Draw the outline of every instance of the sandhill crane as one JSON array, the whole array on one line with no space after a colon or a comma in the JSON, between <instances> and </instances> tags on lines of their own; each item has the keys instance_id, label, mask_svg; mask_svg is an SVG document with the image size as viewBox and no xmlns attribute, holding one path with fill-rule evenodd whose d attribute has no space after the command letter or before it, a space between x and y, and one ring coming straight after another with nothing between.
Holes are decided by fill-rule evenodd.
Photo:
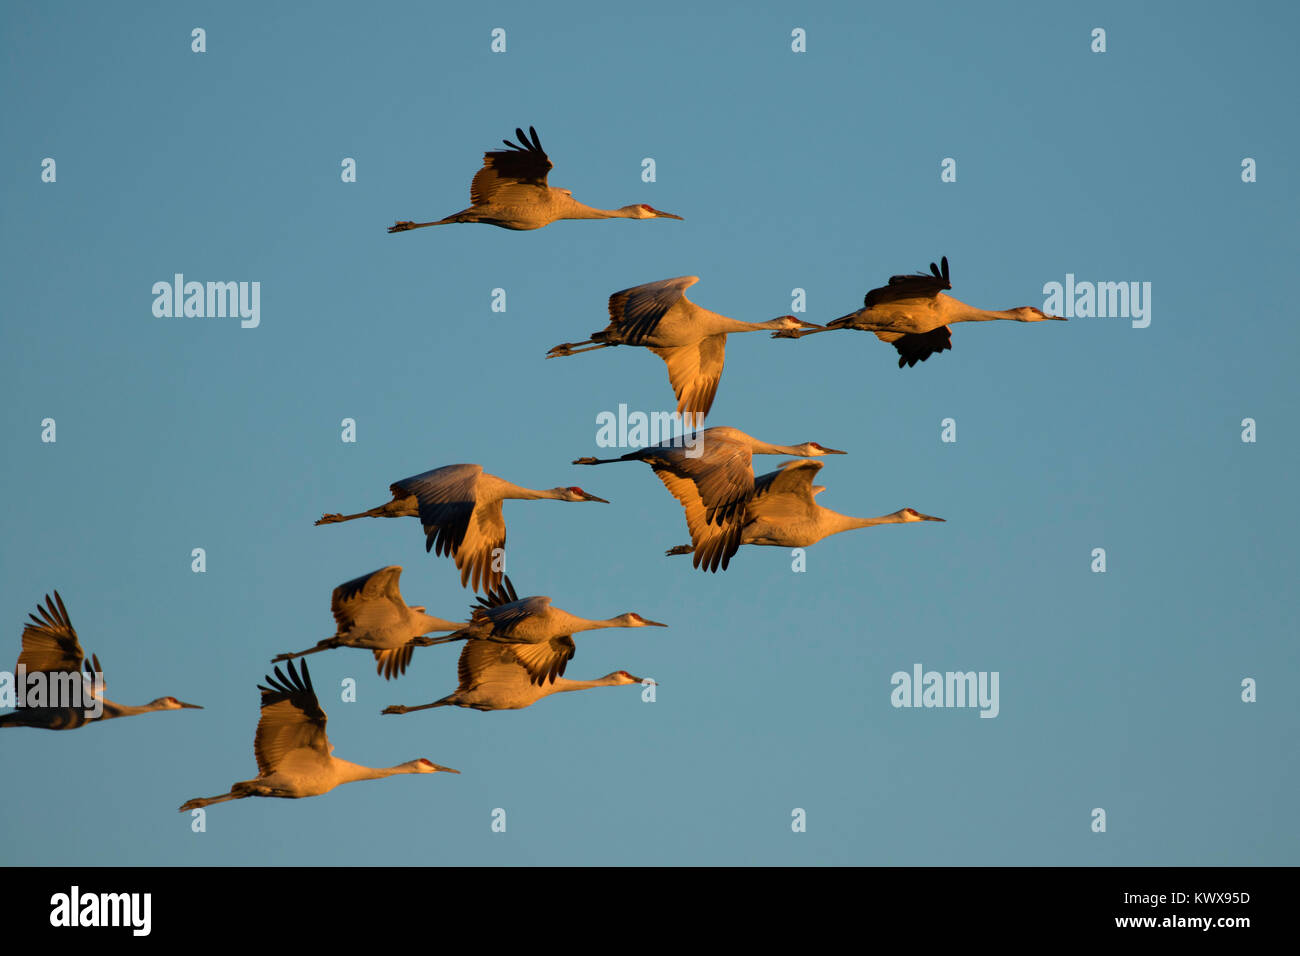
<instances>
[{"instance_id":1,"label":"sandhill crane","mask_svg":"<svg viewBox=\"0 0 1300 956\"><path fill-rule=\"evenodd\" d=\"M762 322L742 322L698 306L686 297L685 290L700 280L695 276L684 276L650 283L619 291L610 296L608 303L610 321L606 329L592 333L588 341L557 345L549 351L547 358L566 356L621 345L645 346L665 362L678 403L677 412L694 413L697 424L711 408L723 369L727 334L759 330L791 330L823 328L788 315Z\"/></svg>"},{"instance_id":2,"label":"sandhill crane","mask_svg":"<svg viewBox=\"0 0 1300 956\"><path fill-rule=\"evenodd\" d=\"M695 448L687 446L688 437L680 437L612 459L579 458L573 464L593 465L623 461L642 461L649 464L668 490L683 506L692 541L695 567L715 573L720 566L724 571L740 544L746 504L754 494L755 482L751 464L753 454L776 454L809 457L847 453L810 442L792 446L774 445L760 441L734 428L712 427L694 435Z\"/></svg>"},{"instance_id":3,"label":"sandhill crane","mask_svg":"<svg viewBox=\"0 0 1300 956\"><path fill-rule=\"evenodd\" d=\"M547 186L547 176L553 165L541 146L535 130L530 126L528 138L517 128L518 144L503 139L506 149L489 151L484 154L483 166L474 177L471 186L471 207L440 220L423 223L400 221L388 229L389 233L452 223L483 223L513 230L533 230L563 219L682 219L682 217L658 210L646 204L634 204L611 210L593 208L573 199L571 190Z\"/></svg>"},{"instance_id":4,"label":"sandhill crane","mask_svg":"<svg viewBox=\"0 0 1300 956\"><path fill-rule=\"evenodd\" d=\"M388 503L358 514L324 514L315 525L341 522L363 517L393 517L414 516L420 518L426 534L426 550L453 557L464 587L472 579L473 589L498 587L501 576L501 560L507 534L501 505L505 499L609 502L575 486L538 490L524 488L487 473L478 464L457 464L435 469L394 483L389 487L394 498Z\"/></svg>"},{"instance_id":5,"label":"sandhill crane","mask_svg":"<svg viewBox=\"0 0 1300 956\"><path fill-rule=\"evenodd\" d=\"M871 289L864 298L864 308L830 322L822 329L777 331L772 337L795 338L835 329L848 328L874 332L881 341L893 344L899 354L898 368L925 361L932 354L951 349L950 325L959 322L1002 320L1029 322L1066 319L1060 316L1049 315L1034 307L1020 307L1002 311L980 310L944 294L941 290L950 289L948 260L943 256L941 266L931 263L931 274L897 275L890 277L888 286Z\"/></svg>"},{"instance_id":6,"label":"sandhill crane","mask_svg":"<svg viewBox=\"0 0 1300 956\"><path fill-rule=\"evenodd\" d=\"M609 619L585 619L551 606L549 596L536 596L520 599L509 579L505 577L501 586L491 591L474 606L470 623L455 634L436 638L422 637L415 640L421 646L442 644L458 640L486 641L510 646L514 660L527 672L532 683L551 683L564 674L567 663L577 651L571 635L581 632L607 628L666 627L667 625L646 619L636 613L628 612Z\"/></svg>"},{"instance_id":7,"label":"sandhill crane","mask_svg":"<svg viewBox=\"0 0 1300 956\"><path fill-rule=\"evenodd\" d=\"M92 722L165 710L202 709L200 705L182 702L173 697L162 697L140 706L120 705L103 697L103 675L97 655L87 661L58 590L52 599L45 595L46 606L37 605L40 618L33 614L22 632L22 648L17 662L18 674L26 673L28 702L37 695L32 692L41 687L40 704L28 703L12 713L0 717L0 727L22 726L56 730L74 729ZM99 711L99 715L88 715L88 711ZM74 705L75 697L83 706ZM29 680L39 674L37 681Z\"/></svg>"},{"instance_id":8,"label":"sandhill crane","mask_svg":"<svg viewBox=\"0 0 1300 956\"><path fill-rule=\"evenodd\" d=\"M261 685L261 713L253 746L260 774L255 779L234 783L228 793L212 797L191 799L178 808L183 812L230 800L252 797L302 798L324 794L341 784L411 773L460 772L421 758L387 768L371 768L332 757L333 748L326 735L327 717L316 697L305 660L299 676L292 661L288 664L288 677L276 666L275 677L265 677L269 687Z\"/></svg>"},{"instance_id":9,"label":"sandhill crane","mask_svg":"<svg viewBox=\"0 0 1300 956\"><path fill-rule=\"evenodd\" d=\"M455 631L466 622L451 622L426 614L424 606L407 607L399 589L401 566L388 566L344 583L333 589L330 606L337 624L336 635L319 641L314 647L300 652L280 654L271 660L276 663L338 647L353 647L373 650L378 672L388 679L404 674L415 648L410 639L434 631Z\"/></svg>"},{"instance_id":10,"label":"sandhill crane","mask_svg":"<svg viewBox=\"0 0 1300 956\"><path fill-rule=\"evenodd\" d=\"M905 508L888 515L871 518L850 517L816 504L814 496L825 490L825 486L813 486L812 481L824 463L814 460L784 462L777 470L756 478L754 495L746 504L740 544L806 548L828 536L849 530L887 524L946 520ZM682 545L669 550L668 555L692 553L692 545Z\"/></svg>"},{"instance_id":11,"label":"sandhill crane","mask_svg":"<svg viewBox=\"0 0 1300 956\"><path fill-rule=\"evenodd\" d=\"M525 708L553 694L599 687L641 684L646 682L625 671L616 671L595 680L573 680L558 676L552 683L537 684L514 652L517 645L473 639L467 641L458 661L459 685L455 692L431 703L415 706L392 705L383 710L382 714L402 714L444 706L458 706L483 711Z\"/></svg>"}]
</instances>

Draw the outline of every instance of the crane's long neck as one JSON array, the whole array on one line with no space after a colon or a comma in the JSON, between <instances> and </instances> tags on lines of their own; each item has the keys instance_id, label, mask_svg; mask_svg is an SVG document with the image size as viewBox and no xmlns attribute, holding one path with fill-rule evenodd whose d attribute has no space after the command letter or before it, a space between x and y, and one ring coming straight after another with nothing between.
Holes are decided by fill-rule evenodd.
<instances>
[{"instance_id":1,"label":"crane's long neck","mask_svg":"<svg viewBox=\"0 0 1300 956\"><path fill-rule=\"evenodd\" d=\"M747 322L734 319L714 313L710 313L711 323L718 331L727 332L738 332L772 330L779 330L784 327L785 317L778 318L761 322Z\"/></svg>"},{"instance_id":2,"label":"crane's long neck","mask_svg":"<svg viewBox=\"0 0 1300 956\"><path fill-rule=\"evenodd\" d=\"M557 693L609 686L616 686L617 682L609 676L594 680L572 680L558 676L551 688L551 693Z\"/></svg>"},{"instance_id":3,"label":"crane's long neck","mask_svg":"<svg viewBox=\"0 0 1300 956\"><path fill-rule=\"evenodd\" d=\"M561 218L568 219L596 219L619 218L634 218L634 213L627 207L611 210L599 209L580 202L569 197L565 197L563 204L564 211Z\"/></svg>"},{"instance_id":4,"label":"crane's long neck","mask_svg":"<svg viewBox=\"0 0 1300 956\"><path fill-rule=\"evenodd\" d=\"M799 457L807 457L809 450L800 446L794 446L776 445L754 440L751 445L751 454L791 455Z\"/></svg>"},{"instance_id":5,"label":"crane's long neck","mask_svg":"<svg viewBox=\"0 0 1300 956\"><path fill-rule=\"evenodd\" d=\"M823 522L832 529L830 533L839 533L844 531L893 523L902 523L904 519L896 513L877 517L857 517L845 515L822 508Z\"/></svg>"},{"instance_id":6,"label":"crane's long neck","mask_svg":"<svg viewBox=\"0 0 1300 956\"><path fill-rule=\"evenodd\" d=\"M998 320L1017 320L1018 316L1014 310L982 310L950 297L945 297L948 306L946 322L972 322Z\"/></svg>"},{"instance_id":7,"label":"crane's long neck","mask_svg":"<svg viewBox=\"0 0 1300 956\"><path fill-rule=\"evenodd\" d=\"M153 712L162 708L153 704L149 704L136 706L119 704L107 699L101 698L103 710L100 719L109 719L136 715Z\"/></svg>"},{"instance_id":8,"label":"crane's long neck","mask_svg":"<svg viewBox=\"0 0 1300 956\"><path fill-rule=\"evenodd\" d=\"M384 768L373 768L333 758L334 764L339 779L342 783L385 778L393 775L414 772L409 764L405 764Z\"/></svg>"},{"instance_id":9,"label":"crane's long neck","mask_svg":"<svg viewBox=\"0 0 1300 956\"><path fill-rule=\"evenodd\" d=\"M525 500L561 500L564 496L564 489L551 489L541 490L531 489L503 482L504 488L501 495L502 499Z\"/></svg>"},{"instance_id":10,"label":"crane's long neck","mask_svg":"<svg viewBox=\"0 0 1300 956\"><path fill-rule=\"evenodd\" d=\"M625 622L617 618L613 618L605 620L585 619L570 616L570 620L566 622L565 629L575 633L615 627L627 626Z\"/></svg>"}]
</instances>

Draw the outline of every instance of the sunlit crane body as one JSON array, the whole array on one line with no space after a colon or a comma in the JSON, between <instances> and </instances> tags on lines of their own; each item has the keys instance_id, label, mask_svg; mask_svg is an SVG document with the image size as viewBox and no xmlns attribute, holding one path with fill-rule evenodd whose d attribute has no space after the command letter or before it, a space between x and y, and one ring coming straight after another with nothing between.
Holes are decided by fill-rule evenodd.
<instances>
[{"instance_id":1,"label":"sunlit crane body","mask_svg":"<svg viewBox=\"0 0 1300 956\"><path fill-rule=\"evenodd\" d=\"M826 488L811 483L824 463L814 460L784 462L779 469L756 478L754 495L746 505L740 544L801 548L808 547L831 535L850 530L886 524L946 520L905 508L881 517L863 518L844 515L816 504L814 497ZM669 550L668 555L692 553L692 545L682 545Z\"/></svg>"},{"instance_id":2,"label":"sunlit crane body","mask_svg":"<svg viewBox=\"0 0 1300 956\"><path fill-rule=\"evenodd\" d=\"M955 323L1000 320L1031 322L1066 319L1060 316L1049 315L1034 307L1021 307L1003 311L981 310L942 293L950 288L948 260L943 256L941 266L931 263L931 274L897 275L891 277L887 286L869 290L864 299L864 308L828 323L824 328L808 330L785 330L772 333L774 337L797 338L823 331L846 328L874 332L881 341L892 344L899 353L898 368L925 361L931 355L951 348L951 325Z\"/></svg>"},{"instance_id":3,"label":"sunlit crane body","mask_svg":"<svg viewBox=\"0 0 1300 956\"><path fill-rule=\"evenodd\" d=\"M42 674L41 683L52 691L58 686L63 694L71 691L73 683L78 685L78 693L83 703L90 704L92 694L99 702L89 706L25 706L0 717L0 727L22 726L54 730L74 729L92 722L165 710L202 709L200 705L185 703L173 697L162 697L140 706L122 705L103 697L103 673L96 655L88 662L60 595L56 589L53 600L46 594L46 606L38 605L39 619L34 613L22 632L22 648L16 665L28 675ZM100 711L99 716L87 716L87 709Z\"/></svg>"},{"instance_id":4,"label":"sunlit crane body","mask_svg":"<svg viewBox=\"0 0 1300 956\"><path fill-rule=\"evenodd\" d=\"M686 447L679 438L635 451L614 459L579 458L573 464L593 465L623 461L641 461L649 464L668 490L683 507L692 542L694 566L710 572L725 570L740 544L746 506L756 490L751 458L755 454L795 455L804 458L846 453L811 442L790 446L768 444L730 427L712 427L694 435L697 448Z\"/></svg>"},{"instance_id":5,"label":"sunlit crane body","mask_svg":"<svg viewBox=\"0 0 1300 956\"><path fill-rule=\"evenodd\" d=\"M477 640L509 645L515 661L528 673L530 681L538 684L551 683L564 674L567 663L577 653L572 634L606 628L667 627L630 612L608 619L585 619L551 606L549 596L536 596L519 599L507 576L501 585L472 607L472 618L467 626L446 637L415 639L418 645L435 645L460 640Z\"/></svg>"},{"instance_id":6,"label":"sunlit crane body","mask_svg":"<svg viewBox=\"0 0 1300 956\"><path fill-rule=\"evenodd\" d=\"M635 204L612 210L596 209L573 199L571 190L548 186L547 177L553 165L541 146L535 130L530 126L528 138L520 128L516 130L518 144L503 139L506 149L485 152L482 167L472 180L470 207L438 221L420 223L400 220L388 229L389 233L452 223L483 223L513 230L530 230L543 227L557 220L626 218L630 219L683 218L643 204Z\"/></svg>"},{"instance_id":7,"label":"sunlit crane body","mask_svg":"<svg viewBox=\"0 0 1300 956\"><path fill-rule=\"evenodd\" d=\"M698 306L687 298L684 291L700 280L695 276L684 276L641 285L614 293L608 300L610 322L604 330L592 333L586 342L558 344L549 351L547 358L565 356L621 345L643 346L664 360L678 402L676 411L695 414L697 426L712 406L724 365L726 336L730 333L764 330L821 329L789 315L762 322L742 322Z\"/></svg>"},{"instance_id":8,"label":"sunlit crane body","mask_svg":"<svg viewBox=\"0 0 1300 956\"><path fill-rule=\"evenodd\" d=\"M435 631L455 631L466 622L451 622L427 614L424 606L407 607L399 589L401 566L388 566L344 583L334 589L331 599L331 609L337 624L337 634L302 652L280 654L271 660L275 663L338 647L352 647L372 650L376 661L377 672L389 680L406 672L413 652L412 638Z\"/></svg>"},{"instance_id":9,"label":"sunlit crane body","mask_svg":"<svg viewBox=\"0 0 1300 956\"><path fill-rule=\"evenodd\" d=\"M426 551L435 550L437 555L450 555L461 572L462 587L472 580L473 590L499 587L506 534L502 505L504 499L608 502L575 486L538 490L524 488L487 473L478 464L457 464L436 469L395 482L389 487L394 499L385 504L353 515L325 514L315 525L334 523L365 517L419 517L426 533Z\"/></svg>"},{"instance_id":10,"label":"sunlit crane body","mask_svg":"<svg viewBox=\"0 0 1300 956\"><path fill-rule=\"evenodd\" d=\"M207 798L190 799L179 808L182 812L226 801L251 797L301 798L324 794L341 784L411 773L459 772L422 758L387 768L371 768L335 758L326 733L327 716L320 706L305 661L299 674L291 660L287 678L277 666L274 677L266 676L268 686L261 686L261 712L254 743L259 775L254 779L233 784L229 793Z\"/></svg>"}]
</instances>

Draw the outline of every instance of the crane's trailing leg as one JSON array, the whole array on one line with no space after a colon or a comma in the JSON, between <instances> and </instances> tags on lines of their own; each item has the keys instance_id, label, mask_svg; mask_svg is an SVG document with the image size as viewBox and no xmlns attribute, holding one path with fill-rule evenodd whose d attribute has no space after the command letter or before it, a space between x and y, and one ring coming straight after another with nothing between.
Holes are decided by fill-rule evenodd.
<instances>
[{"instance_id":1,"label":"crane's trailing leg","mask_svg":"<svg viewBox=\"0 0 1300 956\"><path fill-rule=\"evenodd\" d=\"M669 556L680 555L693 553L694 549L692 545L681 545L672 548L666 551L664 555Z\"/></svg>"},{"instance_id":2,"label":"crane's trailing leg","mask_svg":"<svg viewBox=\"0 0 1300 956\"><path fill-rule=\"evenodd\" d=\"M613 347L614 343L594 343L592 339L578 343L566 343L558 345L549 350L546 358L567 356L604 348ZM590 346L585 349L580 346Z\"/></svg>"},{"instance_id":3,"label":"crane's trailing leg","mask_svg":"<svg viewBox=\"0 0 1300 956\"><path fill-rule=\"evenodd\" d=\"M421 647L425 647L438 645L466 639L472 636L466 629L462 629L445 636L439 637L430 637L426 635L422 635L414 637L409 642L412 646Z\"/></svg>"},{"instance_id":4,"label":"crane's trailing leg","mask_svg":"<svg viewBox=\"0 0 1300 956\"><path fill-rule=\"evenodd\" d=\"M438 221L417 223L409 221L398 221L386 231L390 234L426 227L468 221L470 221L453 216Z\"/></svg>"},{"instance_id":5,"label":"crane's trailing leg","mask_svg":"<svg viewBox=\"0 0 1300 956\"><path fill-rule=\"evenodd\" d=\"M338 647L343 646L337 637L333 637L321 640L316 646L301 652L289 653L281 654L273 658L271 662L276 663L293 659L326 650Z\"/></svg>"},{"instance_id":6,"label":"crane's trailing leg","mask_svg":"<svg viewBox=\"0 0 1300 956\"><path fill-rule=\"evenodd\" d=\"M447 699L444 699L423 705L414 706L394 705L385 708L381 713L385 715L392 714L398 715L448 705Z\"/></svg>"},{"instance_id":7,"label":"crane's trailing leg","mask_svg":"<svg viewBox=\"0 0 1300 956\"><path fill-rule=\"evenodd\" d=\"M342 522L364 517L398 517L418 515L418 505L414 504L414 499L395 499L383 505L357 514L345 515L334 513L326 513L313 524L317 526L325 524Z\"/></svg>"},{"instance_id":8,"label":"crane's trailing leg","mask_svg":"<svg viewBox=\"0 0 1300 956\"><path fill-rule=\"evenodd\" d=\"M811 334L815 334L819 332L830 331L835 327L831 326L819 326L814 328L781 330L774 332L770 336L774 338L792 338L797 339Z\"/></svg>"},{"instance_id":9,"label":"crane's trailing leg","mask_svg":"<svg viewBox=\"0 0 1300 956\"><path fill-rule=\"evenodd\" d=\"M577 459L571 462L573 465L594 465L606 463L611 463L632 460L630 457L626 456L618 458L608 459L600 459L588 456Z\"/></svg>"},{"instance_id":10,"label":"crane's trailing leg","mask_svg":"<svg viewBox=\"0 0 1300 956\"><path fill-rule=\"evenodd\" d=\"M420 228L447 224L475 222L479 222L479 215L471 209L466 209L437 221L419 223L408 221L398 221L386 231L390 234Z\"/></svg>"},{"instance_id":11,"label":"crane's trailing leg","mask_svg":"<svg viewBox=\"0 0 1300 956\"><path fill-rule=\"evenodd\" d=\"M180 812L201 808L213 804L241 798L247 794L232 792L225 794L208 798L196 798L185 802L179 809Z\"/></svg>"}]
</instances>

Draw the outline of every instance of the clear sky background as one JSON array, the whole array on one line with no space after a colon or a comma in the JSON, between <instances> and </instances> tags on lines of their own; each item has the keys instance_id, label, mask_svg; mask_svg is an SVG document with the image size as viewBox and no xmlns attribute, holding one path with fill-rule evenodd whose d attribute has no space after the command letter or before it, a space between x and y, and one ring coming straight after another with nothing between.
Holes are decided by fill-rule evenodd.
<instances>
[{"instance_id":1,"label":"clear sky background","mask_svg":"<svg viewBox=\"0 0 1300 956\"><path fill-rule=\"evenodd\" d=\"M1290 286L1297 254L1295 7L1284 4L872 4L815 4L312 4L4 4L0 204L3 269L0 619L12 669L25 616L57 587L86 648L102 658L112 699L135 704L168 694L206 706L58 733L17 729L0 733L7 811L0 818L0 860L7 864L1293 864L1300 861L1297 823L1296 319ZM807 318L823 322L857 308L868 289L948 255L956 297L981 307L1041 306L1047 281L1150 281L1151 326L1114 318L956 326L952 349L908 370L869 333L842 332L795 341L735 335L711 420L780 444L813 440L851 453L826 462L822 505L872 516L910 506L948 521L843 533L810 549L801 575L782 548L743 548L725 574L705 575L663 551L688 539L681 510L644 465L584 468L601 410L672 407L663 363L635 348L544 361L547 348L604 327L610 292L670 276L701 275L692 300L733 317L758 321L791 312L791 289L807 290ZM424 756L463 772L352 784L317 799L239 801L209 809L203 834L176 807L256 775L251 743L268 659L334 633L328 597L336 584L389 563L403 565L405 598L455 620L471 600L449 561L429 556L412 518L312 527L322 511L358 511L387 501L390 481L461 461L537 489L578 483L612 504L508 503L509 571L519 590L591 618L635 611L672 627L580 636L570 678L624 669L662 682L652 705L632 687L568 694L519 712L436 711L380 717L384 705L430 701L455 689L457 647L421 650L404 679L384 683L365 651L337 650L310 658L338 756L376 766ZM482 154L520 126L535 125L554 164L550 182L601 208L645 201L686 221L559 223L533 233L465 225L387 236L394 219L432 220L464 208ZM1000 711L893 709L889 676L913 667L1000 672ZM153 317L151 286L180 272L190 279L261 281L261 321ZM343 678L357 678L359 701L338 700ZM507 53L489 52L492 28L507 30ZM207 30L207 53L191 53L191 28ZM340 182L342 158L356 158L357 183ZM39 440L44 417L57 419L57 444ZM1090 52L1092 28L1107 30L1107 53ZM57 183L40 182L42 158L57 160ZM939 181L944 157L957 159L957 183ZM342 418L357 420L358 442L340 441ZM1241 182L1242 158L1257 160L1258 182ZM207 573L190 571L194 547L207 549ZM1241 702L1245 677L1258 680L1258 703ZM793 28L807 30L807 53L791 52ZM1244 417L1257 420L1258 442L1241 442ZM492 289L507 290L507 312L490 311ZM641 182L642 158L656 159L657 182ZM807 811L807 833L791 832L792 809Z\"/></svg>"}]
</instances>

